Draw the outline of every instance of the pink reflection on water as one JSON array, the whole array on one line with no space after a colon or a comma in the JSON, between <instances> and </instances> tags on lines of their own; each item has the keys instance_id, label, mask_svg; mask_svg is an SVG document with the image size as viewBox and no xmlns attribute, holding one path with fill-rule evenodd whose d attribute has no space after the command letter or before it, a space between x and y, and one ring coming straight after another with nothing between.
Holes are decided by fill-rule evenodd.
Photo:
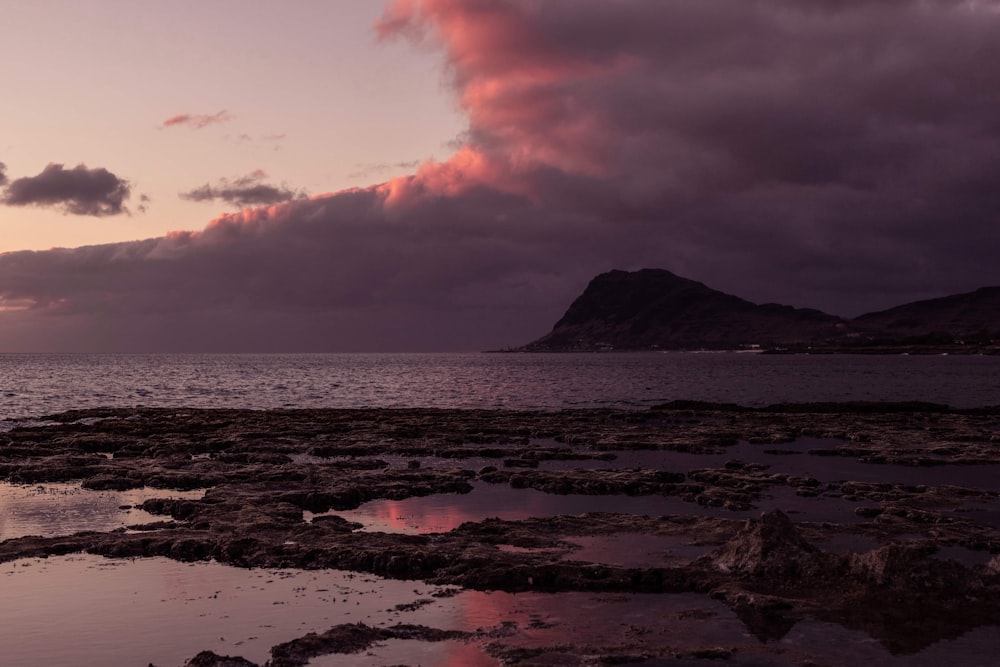
<instances>
[{"instance_id":1,"label":"pink reflection on water","mask_svg":"<svg viewBox=\"0 0 1000 667\"><path fill-rule=\"evenodd\" d=\"M401 500L378 500L366 503L355 510L335 513L349 520L361 523L366 531L417 534L450 531L466 522L478 522L488 518L513 520L560 515L573 515L591 512L612 512L652 516L691 513L693 506L676 497L659 496L591 495L564 495L548 494L531 489L514 489L506 485L475 483L473 491L467 494L438 494ZM727 511L700 507L700 512L722 514Z\"/></svg>"},{"instance_id":2,"label":"pink reflection on water","mask_svg":"<svg viewBox=\"0 0 1000 667\"><path fill-rule=\"evenodd\" d=\"M954 640L940 642L915 655L893 657L867 634L816 621L799 622L785 638L764 645L751 635L731 610L704 595L460 592L450 597L434 597L441 589L419 582L390 580L338 571L244 570L211 563L180 563L160 558L118 561L89 556L21 560L0 565L0 641L3 667L78 667L82 665L176 667L204 648L265 663L270 646L344 623L360 622L383 627L403 622L468 632L493 630L466 642L392 641L355 655L315 658L313 667L400 664L494 667L498 664L483 651L493 640L513 647L551 647L551 664L559 664L561 646L616 647L640 644L650 655L669 655L707 646L731 646L745 659L761 658L760 664L799 665L807 658L828 665L883 664L927 667L943 664L989 664L1000 649L1000 636L994 627L978 628ZM393 608L419 599L432 602L407 611ZM507 622L511 631L496 633L499 624Z\"/></svg>"}]
</instances>

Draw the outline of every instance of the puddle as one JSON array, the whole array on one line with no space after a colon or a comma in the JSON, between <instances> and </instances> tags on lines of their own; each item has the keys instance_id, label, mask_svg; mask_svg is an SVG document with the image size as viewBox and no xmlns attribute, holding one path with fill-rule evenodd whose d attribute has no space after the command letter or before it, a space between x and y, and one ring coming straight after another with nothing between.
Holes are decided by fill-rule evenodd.
<instances>
[{"instance_id":1,"label":"puddle","mask_svg":"<svg viewBox=\"0 0 1000 667\"><path fill-rule=\"evenodd\" d=\"M54 421L50 420L26 419L13 419L9 418L0 420L0 433L8 432L20 428L43 428L56 426L75 425L83 425L87 426L110 420L133 420L137 417L127 417L123 418L111 416L104 417L93 417L83 418L69 422Z\"/></svg>"},{"instance_id":2,"label":"puddle","mask_svg":"<svg viewBox=\"0 0 1000 667\"><path fill-rule=\"evenodd\" d=\"M668 567L682 566L712 550L712 546L687 544L685 537L673 536L649 535L637 533L620 533L612 535L573 537L564 540L580 547L564 556L564 560L584 561L599 564L633 568Z\"/></svg>"},{"instance_id":3,"label":"puddle","mask_svg":"<svg viewBox=\"0 0 1000 667\"><path fill-rule=\"evenodd\" d=\"M764 657L760 664L799 665L805 656L824 664L989 664L1000 650L1000 635L994 627L977 629L955 640L939 642L919 654L893 659L877 641L862 633L815 621L800 622L784 636L761 643L730 609L704 595L458 592L450 596L435 596L441 589L416 581L397 581L333 570L307 571L232 568L212 562L184 563L158 558L118 561L89 555L19 560L0 565L0 578L5 604L0 606L5 667L77 667L81 665L148 665L177 667L203 649L245 658L264 665L271 646L345 623L361 622L379 628L407 622L447 630L489 633L473 640L435 643L400 640L382 642L359 654L316 657L310 666L461 665L485 667L499 664L483 651L488 642L523 648L553 648L544 664L556 664L568 646L617 647L641 644L648 655L672 655L687 649L714 646L734 647L743 658Z\"/></svg>"},{"instance_id":4,"label":"puddle","mask_svg":"<svg viewBox=\"0 0 1000 667\"><path fill-rule=\"evenodd\" d=\"M932 486L955 486L1000 492L1000 465L966 465L914 466L867 463L851 457L810 455L810 451L834 449L846 443L837 439L802 438L794 442L777 444L751 444L745 441L725 448L719 454L696 454L664 450L607 450L596 452L574 449L574 453L602 457L589 459L548 459L538 461L538 470L559 472L577 469L632 469L662 470L685 473L696 469L723 468L727 462L736 460L768 466L767 472L814 478L822 482L852 481ZM509 455L500 458L478 457L460 458L421 456L380 455L376 457L335 457L325 458L304 454L291 454L293 462L304 464L332 465L341 460L378 459L386 462L390 468L408 468L411 461L419 461L420 467L434 469L463 468L469 470L478 470L486 466L505 467L505 459L517 459L520 452L536 447L567 447L552 440L535 439L528 448L517 444L491 444L490 447L509 449ZM774 451L793 452L779 454Z\"/></svg>"},{"instance_id":5,"label":"puddle","mask_svg":"<svg viewBox=\"0 0 1000 667\"><path fill-rule=\"evenodd\" d=\"M860 507L873 508L880 506L877 502L863 499L848 502L842 499L822 496L814 497L806 497L798 496L792 487L772 487L763 493L761 499L755 502L757 509L747 514L755 517L764 511L780 510L785 513L795 522L826 522L846 524L868 523L870 519L856 515L855 509Z\"/></svg>"},{"instance_id":6,"label":"puddle","mask_svg":"<svg viewBox=\"0 0 1000 667\"><path fill-rule=\"evenodd\" d=\"M675 497L653 496L624 496L562 495L548 494L531 489L514 489L508 486L474 482L472 492L465 494L438 494L401 500L378 500L366 503L354 510L331 513L362 524L364 531L414 534L444 532L451 530L466 522L480 522L487 518L514 520L561 515L573 515L591 512L607 512L643 515L686 514L704 510L715 515L734 514L718 508L706 509Z\"/></svg>"},{"instance_id":7,"label":"puddle","mask_svg":"<svg viewBox=\"0 0 1000 667\"><path fill-rule=\"evenodd\" d=\"M169 498L200 499L204 494L204 490L184 491L145 488L122 491L97 491L82 489L79 484L65 483L51 483L31 485L19 485L0 483L0 541L30 535L50 537L69 535L83 531L109 531L129 525L168 520L168 517L156 516L132 507L150 498Z\"/></svg>"},{"instance_id":8,"label":"puddle","mask_svg":"<svg viewBox=\"0 0 1000 667\"><path fill-rule=\"evenodd\" d=\"M974 550L959 546L942 546L938 550L932 557L942 560L951 560L970 568L987 564L993 556L987 551Z\"/></svg>"},{"instance_id":9,"label":"puddle","mask_svg":"<svg viewBox=\"0 0 1000 667\"><path fill-rule=\"evenodd\" d=\"M538 469L557 471L576 469L613 469L636 468L682 472L703 468L722 468L726 462L736 460L769 466L767 472L814 478L822 482L853 481L933 486L957 486L1000 492L1000 465L964 465L914 466L867 463L851 457L809 455L810 451L835 449L845 443L838 440L804 438L794 442L777 445L763 445L744 442L728 447L721 454L695 454L665 450L618 450L601 452L615 455L615 460L541 461ZM767 453L777 450L796 453L790 454Z\"/></svg>"},{"instance_id":10,"label":"puddle","mask_svg":"<svg viewBox=\"0 0 1000 667\"><path fill-rule=\"evenodd\" d=\"M318 457L307 454L290 454L293 463L315 465L335 465L339 462L370 461L382 461L388 469L407 469L412 467L412 462L416 461L420 469L462 469L476 471L488 466L500 468L509 467L535 467L531 465L525 466L518 466L518 451L511 451L508 455L501 457L485 457L481 456L461 457L413 456L385 454L374 456L344 457ZM553 469L568 469L583 467L570 465L574 461L563 461L563 468L549 468ZM611 464L607 460L598 462L604 465L592 467L607 467ZM513 465L507 466L507 460L513 461ZM545 461L537 467L545 468Z\"/></svg>"},{"instance_id":11,"label":"puddle","mask_svg":"<svg viewBox=\"0 0 1000 667\"><path fill-rule=\"evenodd\" d=\"M982 502L972 501L967 503L964 509L953 512L952 515L957 518L969 520L983 524L1000 531L1000 508Z\"/></svg>"},{"instance_id":12,"label":"puddle","mask_svg":"<svg viewBox=\"0 0 1000 667\"><path fill-rule=\"evenodd\" d=\"M812 476L822 481L852 481L882 483L896 483L915 486L955 486L996 492L1000 491L1000 465L942 465L925 467L900 465L866 463L850 457L811 455L807 456L775 457L790 459L784 468L776 466L773 471Z\"/></svg>"},{"instance_id":13,"label":"puddle","mask_svg":"<svg viewBox=\"0 0 1000 667\"><path fill-rule=\"evenodd\" d=\"M674 618L683 627L682 611L694 609L719 621L685 631L715 641L741 636L741 623L720 603L698 595L641 595L596 596L584 593L516 594L463 591L449 597L433 597L436 588L422 582L389 580L333 570L307 571L230 568L213 562L183 563L161 558L116 561L91 555L22 560L0 565L0 578L5 604L0 607L0 627L4 627L4 666L9 667L77 667L81 665L147 665L177 667L201 650L212 650L221 655L239 655L263 665L271 646L340 624L362 622L376 627L407 623L468 632L491 629L504 622L517 624L512 640L527 645L581 641L607 643L619 642L625 624ZM482 640L468 643L451 641L438 644L402 640L382 643L359 655L317 657L310 665L446 664L484 666L498 664L482 652ZM394 607L419 600L431 600L406 612Z\"/></svg>"},{"instance_id":14,"label":"puddle","mask_svg":"<svg viewBox=\"0 0 1000 667\"><path fill-rule=\"evenodd\" d=\"M366 503L354 510L327 512L361 524L364 531L415 534L446 532L466 522L479 522L489 518L509 520L600 512L628 514L643 516L682 515L719 516L731 518L747 518L759 516L762 511L781 509L797 521L828 521L844 523L860 523L867 520L854 514L857 506L876 506L868 501L850 503L837 498L822 497L806 498L796 496L793 488L775 487L766 491L754 509L743 511L732 511L722 508L701 506L672 496L582 495L547 494L533 489L514 489L509 486L474 482L472 492L465 494L440 494L396 500L378 500ZM318 515L307 512L303 515L307 521Z\"/></svg>"},{"instance_id":15,"label":"puddle","mask_svg":"<svg viewBox=\"0 0 1000 667\"><path fill-rule=\"evenodd\" d=\"M346 461L352 461L356 458L366 458L364 457L336 456L328 457L321 457L310 454L300 453L292 453L287 455L292 462L296 464L321 465L335 465L339 462Z\"/></svg>"},{"instance_id":16,"label":"puddle","mask_svg":"<svg viewBox=\"0 0 1000 667\"><path fill-rule=\"evenodd\" d=\"M507 544L496 544L497 549L503 552L531 554L547 554L559 553L566 550L559 547L524 547Z\"/></svg>"},{"instance_id":17,"label":"puddle","mask_svg":"<svg viewBox=\"0 0 1000 667\"><path fill-rule=\"evenodd\" d=\"M844 444L841 440L818 439L802 439L791 443L759 445L742 441L737 444L721 448L720 453L710 454L691 453L662 449L616 450L586 451L594 456L613 455L614 459L609 461L597 459L573 461L553 460L540 462L540 469L561 470L579 468L595 469L608 468L637 468L683 472L694 469L723 467L727 461L740 460L747 462L776 466L789 459L797 459L810 449L830 449ZM790 455L767 453L774 450L797 451ZM773 470L777 472L787 472L784 470Z\"/></svg>"},{"instance_id":18,"label":"puddle","mask_svg":"<svg viewBox=\"0 0 1000 667\"><path fill-rule=\"evenodd\" d=\"M5 419L0 421L0 433L8 432L20 428L31 428L44 427L58 425L59 422L50 421L28 420L21 420Z\"/></svg>"},{"instance_id":19,"label":"puddle","mask_svg":"<svg viewBox=\"0 0 1000 667\"><path fill-rule=\"evenodd\" d=\"M398 469L406 469L410 467L412 461L418 461L420 469L463 469L477 471L487 466L504 467L503 458L471 457L462 458L422 457L414 457L388 455L379 457L387 463L389 468Z\"/></svg>"},{"instance_id":20,"label":"puddle","mask_svg":"<svg viewBox=\"0 0 1000 667\"><path fill-rule=\"evenodd\" d=\"M500 661L487 655L479 644L456 641L431 642L411 640L388 640L377 644L367 650L357 654L331 654L315 658L307 663L308 667L368 667L388 665L405 665L409 667L438 667L442 666L467 667L500 667Z\"/></svg>"},{"instance_id":21,"label":"puddle","mask_svg":"<svg viewBox=\"0 0 1000 667\"><path fill-rule=\"evenodd\" d=\"M183 563L161 558L116 561L88 555L16 561L0 565L4 604L0 606L0 627L4 627L3 664L8 667L78 667L82 665L157 665L161 667L177 667L205 648L224 655L241 655L263 665L271 646L314 631L321 632L338 623L365 622L371 624L387 621L399 612L389 611L397 603L411 601L432 591L420 582L395 581L337 571L246 570L213 563ZM435 618L441 608L426 610L429 621L450 623L451 617Z\"/></svg>"},{"instance_id":22,"label":"puddle","mask_svg":"<svg viewBox=\"0 0 1000 667\"><path fill-rule=\"evenodd\" d=\"M824 551L832 553L863 553L878 548L882 545L878 540L868 536L862 535L841 534L843 535L833 535L830 539L820 542L814 543L817 547Z\"/></svg>"},{"instance_id":23,"label":"puddle","mask_svg":"<svg viewBox=\"0 0 1000 667\"><path fill-rule=\"evenodd\" d=\"M812 620L806 620L796 624L780 642L782 648L807 654L814 660L823 664L839 667L853 667L857 665L896 665L908 667L938 667L942 665L955 665L980 666L995 665L997 656L1000 651L1000 633L996 626L985 626L970 631L955 639L938 641L916 653L907 655L890 655L878 640L858 630L851 630L835 624Z\"/></svg>"}]
</instances>

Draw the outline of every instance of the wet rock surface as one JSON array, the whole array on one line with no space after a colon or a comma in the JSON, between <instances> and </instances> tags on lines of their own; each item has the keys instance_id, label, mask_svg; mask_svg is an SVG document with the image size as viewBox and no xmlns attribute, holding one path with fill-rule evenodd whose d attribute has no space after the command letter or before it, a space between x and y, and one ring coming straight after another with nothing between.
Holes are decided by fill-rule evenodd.
<instances>
[{"instance_id":1,"label":"wet rock surface","mask_svg":"<svg viewBox=\"0 0 1000 667\"><path fill-rule=\"evenodd\" d=\"M1000 625L1000 486L972 473L1000 465L1000 410L953 410L929 404L784 405L761 409L679 402L646 411L326 410L275 411L130 409L76 411L42 418L43 426L16 428L0 435L0 474L9 483L35 484L74 481L92 490L162 489L165 497L148 499L140 507L160 520L116 531L21 537L0 542L0 561L83 552L118 558L164 556L181 561L215 560L235 567L335 568L487 591L674 595L693 592L726 604L761 643L751 646L735 635L728 646L678 646L665 643L659 632L637 630L613 645L588 645L583 636L560 646L528 646L509 628L493 636L420 626L339 626L274 647L269 665L300 665L326 653L355 652L387 639L479 642L487 653L505 664L682 664L752 655L757 659L792 660L768 648L803 620L822 621L868 634L894 655L907 655L978 627ZM682 511L665 516L601 512L541 518L471 520L448 532L414 535L373 532L336 514L376 501L453 493L458 507L476 483L555 495L675 497ZM685 563L651 560L636 568L575 560L572 538L621 534L671 537L710 551ZM192 646L190 666L249 665L242 658L218 656ZM982 556L974 566L941 556L944 549L962 549ZM865 479L853 479L834 472L837 460L858 464ZM918 483L915 470L942 469L944 483ZM169 499L169 490L205 489L201 499ZM830 508L851 521L819 518ZM657 465L615 465L639 457ZM743 457L727 456L739 444Z\"/></svg>"}]
</instances>

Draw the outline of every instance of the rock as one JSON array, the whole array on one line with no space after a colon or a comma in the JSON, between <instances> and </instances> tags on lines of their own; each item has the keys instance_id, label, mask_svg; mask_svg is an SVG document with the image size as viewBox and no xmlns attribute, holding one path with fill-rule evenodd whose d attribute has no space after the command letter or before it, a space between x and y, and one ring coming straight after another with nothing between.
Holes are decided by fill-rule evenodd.
<instances>
[{"instance_id":1,"label":"rock","mask_svg":"<svg viewBox=\"0 0 1000 667\"><path fill-rule=\"evenodd\" d=\"M822 554L819 550L804 539L788 516L779 510L763 513L759 519L747 521L742 531L723 546L694 562L709 563L715 568L728 574L757 578L785 578L791 576L799 576L816 568Z\"/></svg>"},{"instance_id":2,"label":"rock","mask_svg":"<svg viewBox=\"0 0 1000 667\"><path fill-rule=\"evenodd\" d=\"M251 662L241 657L220 656L211 651L206 650L199 653L193 658L186 663L184 667L260 667L255 663Z\"/></svg>"},{"instance_id":3,"label":"rock","mask_svg":"<svg viewBox=\"0 0 1000 667\"><path fill-rule=\"evenodd\" d=\"M971 510L997 507L1000 495L985 489L913 484L904 469L882 465L878 481L832 481L767 471L736 461L725 467L724 446L757 437L768 441L793 435L866 443L829 451L833 455L866 456L873 460L918 466L932 455L965 465L1000 464L996 441L1000 408L965 411L906 404L818 404L752 408L688 403L643 411L587 410L536 412L437 410L289 410L273 411L146 409L92 412L91 417L121 416L83 428L69 415L44 428L5 432L0 472L9 482L45 483L84 479L86 488L206 489L202 499L146 499L141 508L165 519L136 529L0 540L0 562L84 552L118 558L165 556L181 560L210 560L238 567L321 569L332 568L483 590L603 593L709 593L734 611L750 633L769 643L807 617L866 632L892 651L913 652L930 643L1000 621L1000 556L974 570L935 559L934 546L959 545L1000 554L1000 537ZM477 472L463 466L470 457L532 461L615 458L630 450L713 456L715 461L670 472L654 469L499 468L491 465L478 471L479 480L556 493L673 496L693 504L689 514L642 516L600 512L512 521L472 520L451 531L423 536L368 532L334 514L303 522L303 512L345 511L372 500L470 491ZM692 562L668 566L663 560L625 568L571 558L572 538L629 534L670 537L716 550ZM844 523L794 523L780 511L739 522L723 509L746 510L776 486L783 492L819 495L819 502L844 509ZM923 538L923 544L889 544L861 554L820 552L812 546L839 537L859 538L854 544L883 545L905 535ZM310 450L338 457L321 463L289 463ZM314 645L326 651L355 635L343 630ZM879 507L858 512L874 520L856 523L848 501ZM645 638L614 656L642 655L650 644ZM300 665L312 639L284 656ZM421 462L420 467L390 466L376 456ZM392 637L412 636L430 642L433 632L400 630ZM431 456L450 459L448 468L422 463ZM559 447L531 444L537 437L565 444ZM819 458L807 462L819 472L829 463ZM706 517L694 503L719 508ZM578 645L566 652L584 660ZM113 460L90 452L116 452ZM198 654L205 661L230 659Z\"/></svg>"},{"instance_id":4,"label":"rock","mask_svg":"<svg viewBox=\"0 0 1000 667\"><path fill-rule=\"evenodd\" d=\"M623 349L735 349L749 344L768 345L812 342L841 335L840 318L811 309L801 309L775 304L758 305L662 270L645 269L636 272L612 271L595 277L548 334L521 349L528 351L555 351Z\"/></svg>"},{"instance_id":5,"label":"rock","mask_svg":"<svg viewBox=\"0 0 1000 667\"><path fill-rule=\"evenodd\" d=\"M930 557L938 550L933 544L891 544L862 554L850 554L850 573L862 582L881 588L891 588L914 594L923 594L931 591L935 595L950 592L964 591L968 592L981 588L982 584L973 572L955 561L938 559Z\"/></svg>"},{"instance_id":6,"label":"rock","mask_svg":"<svg viewBox=\"0 0 1000 667\"><path fill-rule=\"evenodd\" d=\"M338 625L321 634L310 633L302 637L276 646L271 649L272 659L267 663L267 667L300 667L307 664L311 658L328 654L342 654L357 653L367 648L376 642L391 639L402 639L428 641L433 642L469 638L469 633L454 631L448 631L417 625L401 624L387 628L376 628L360 623Z\"/></svg>"}]
</instances>

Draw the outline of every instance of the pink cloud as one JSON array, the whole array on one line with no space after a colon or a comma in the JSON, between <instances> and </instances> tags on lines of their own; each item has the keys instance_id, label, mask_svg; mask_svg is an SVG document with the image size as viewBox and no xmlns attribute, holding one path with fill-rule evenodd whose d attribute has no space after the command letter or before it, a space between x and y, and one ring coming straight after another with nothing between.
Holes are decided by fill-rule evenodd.
<instances>
[{"instance_id":1,"label":"pink cloud","mask_svg":"<svg viewBox=\"0 0 1000 667\"><path fill-rule=\"evenodd\" d=\"M375 28L382 38L403 37L423 42L436 41L444 48L459 101L470 117L471 141L479 150L490 150L520 169L551 166L569 172L597 175L606 174L609 154L607 129L601 106L588 104L588 91L606 90L616 79L641 66L641 60L625 51L610 54L572 47L552 33L554 27L545 21L569 19L566 3L554 2L550 17L542 4L517 2L470 3L453 0L399 0L390 4ZM583 15L591 11L582 6Z\"/></svg>"},{"instance_id":2,"label":"pink cloud","mask_svg":"<svg viewBox=\"0 0 1000 667\"><path fill-rule=\"evenodd\" d=\"M179 126L187 126L193 129L201 129L213 124L219 124L227 122L231 120L235 117L226 110L222 110L214 114L192 114L188 113L178 114L168 118L161 123L160 129Z\"/></svg>"}]
</instances>

